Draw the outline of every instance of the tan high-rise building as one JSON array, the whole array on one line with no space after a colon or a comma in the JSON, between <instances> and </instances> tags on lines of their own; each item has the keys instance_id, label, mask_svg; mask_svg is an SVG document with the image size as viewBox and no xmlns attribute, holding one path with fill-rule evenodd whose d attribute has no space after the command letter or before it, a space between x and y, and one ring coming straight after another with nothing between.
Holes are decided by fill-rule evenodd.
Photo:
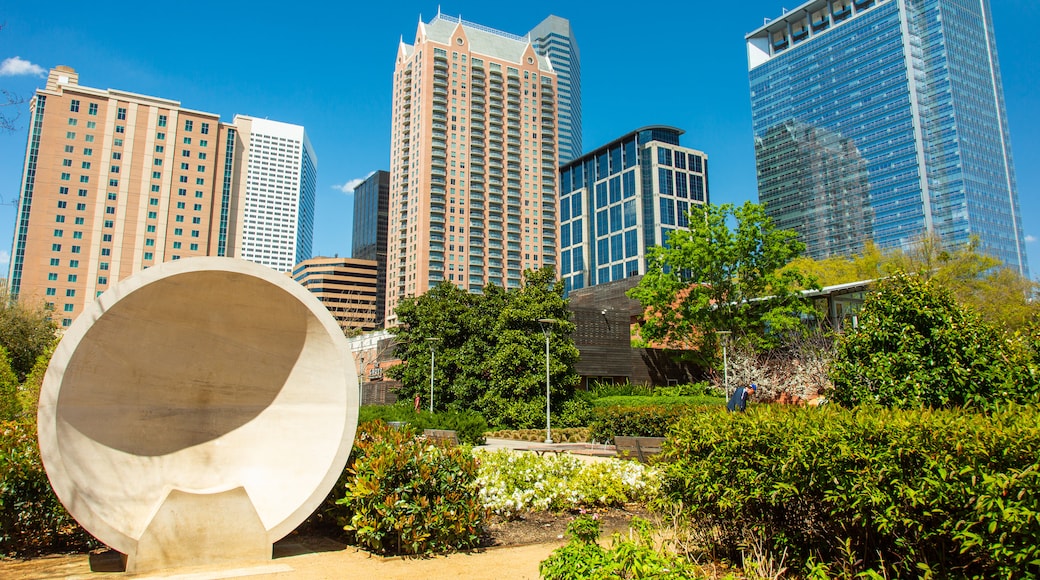
<instances>
[{"instance_id":1,"label":"tan high-rise building","mask_svg":"<svg viewBox=\"0 0 1040 580\"><path fill-rule=\"evenodd\" d=\"M379 327L376 314L377 294L377 261L371 260L331 257L315 257L299 263L293 270L293 278L316 296L333 315L345 333L374 330Z\"/></svg>"},{"instance_id":2,"label":"tan high-rise building","mask_svg":"<svg viewBox=\"0 0 1040 580\"><path fill-rule=\"evenodd\" d=\"M444 280L469 291L478 292L488 283L510 288L520 286L523 270L557 265L557 77L548 58L539 55L528 36L513 35L439 14L431 22L419 23L414 44L400 44L394 73L386 311L387 326L395 324L394 308L402 298L420 295Z\"/></svg>"},{"instance_id":3,"label":"tan high-rise building","mask_svg":"<svg viewBox=\"0 0 1040 580\"><path fill-rule=\"evenodd\" d=\"M9 275L11 294L21 299L42 300L55 311L54 317L61 327L68 327L83 308L117 281L160 262L196 256L240 256L243 243L252 234L242 228L248 217L241 208L247 193L235 169L249 159L236 125L220 123L220 115L185 109L179 102L110 89L104 90L80 86L75 70L61 65L50 72L45 88L38 90L31 104L31 119Z\"/></svg>"}]
</instances>

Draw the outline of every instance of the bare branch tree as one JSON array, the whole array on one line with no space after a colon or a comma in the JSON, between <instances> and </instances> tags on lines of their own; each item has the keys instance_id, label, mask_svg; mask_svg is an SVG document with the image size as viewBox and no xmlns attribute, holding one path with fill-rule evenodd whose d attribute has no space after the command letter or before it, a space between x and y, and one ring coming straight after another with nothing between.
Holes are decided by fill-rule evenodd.
<instances>
[{"instance_id":1,"label":"bare branch tree","mask_svg":"<svg viewBox=\"0 0 1040 580\"><path fill-rule=\"evenodd\" d=\"M0 89L0 95L2 95L2 100L0 100L0 132L9 133L16 131L17 127L15 123L20 116L16 108L14 114L8 114L6 107L17 107L25 103L24 99L5 89Z\"/></svg>"}]
</instances>

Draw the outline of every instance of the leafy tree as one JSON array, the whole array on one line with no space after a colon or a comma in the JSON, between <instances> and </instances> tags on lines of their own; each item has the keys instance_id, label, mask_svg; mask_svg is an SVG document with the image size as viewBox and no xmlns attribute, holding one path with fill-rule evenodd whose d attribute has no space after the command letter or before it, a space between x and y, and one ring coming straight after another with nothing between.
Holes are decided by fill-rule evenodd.
<instances>
[{"instance_id":1,"label":"leafy tree","mask_svg":"<svg viewBox=\"0 0 1040 580\"><path fill-rule=\"evenodd\" d=\"M36 362L37 358L53 345L56 339L57 327L51 319L51 312L39 304L31 304L24 301L12 301L4 294L0 299L0 345L7 350L12 370L16 373L18 381L24 380Z\"/></svg>"},{"instance_id":2,"label":"leafy tree","mask_svg":"<svg viewBox=\"0 0 1040 580\"><path fill-rule=\"evenodd\" d=\"M19 385L16 377L10 366L6 350L0 345L0 421L5 421L15 419L20 411L20 407L18 395L18 389Z\"/></svg>"},{"instance_id":3,"label":"leafy tree","mask_svg":"<svg viewBox=\"0 0 1040 580\"><path fill-rule=\"evenodd\" d=\"M970 406L987 409L1002 401L1034 402L1040 389L1035 340L1021 335L1005 336L971 309L958 304L951 293L937 279L926 280L914 275L899 274L879 282L876 291L868 295L860 315L859 327L840 338L830 374L834 387L831 397L842 405L874 404L898 408Z\"/></svg>"},{"instance_id":4,"label":"leafy tree","mask_svg":"<svg viewBox=\"0 0 1040 580\"><path fill-rule=\"evenodd\" d=\"M402 381L401 395L411 397L418 395L428 404L430 373L430 337L436 350L434 403L436 410L477 410L492 424L516 427L534 427L545 414L545 363L544 338L537 319L555 318L550 341L550 382L554 409L561 409L563 402L571 397L578 378L573 369L579 354L570 335L574 329L562 290L551 267L525 273L522 287L507 291L495 285L486 286L481 294L470 294L449 283L442 283L421 296L404 300L396 310L400 325L390 330L396 335L399 355L404 363L388 370L389 375Z\"/></svg>"},{"instance_id":5,"label":"leafy tree","mask_svg":"<svg viewBox=\"0 0 1040 580\"><path fill-rule=\"evenodd\" d=\"M804 256L795 260L788 266L815 275L824 286L884 278L902 272L913 273L924 280L934 280L951 291L958 302L971 306L988 322L1011 331L1024 330L1030 321L1040 313L1040 285L1027 279L1014 270L1002 266L998 259L979 253L978 239L974 239L963 246L946 248L939 237L933 235L921 239L906 250L895 248L882 250L871 243L866 244L862 254L850 257L834 257L818 261Z\"/></svg>"},{"instance_id":6,"label":"leafy tree","mask_svg":"<svg viewBox=\"0 0 1040 580\"><path fill-rule=\"evenodd\" d=\"M31 421L35 423L40 393L45 375L57 343L53 342L43 353L39 355L32 369L18 390L18 398L21 415Z\"/></svg>"},{"instance_id":7,"label":"leafy tree","mask_svg":"<svg viewBox=\"0 0 1040 580\"><path fill-rule=\"evenodd\" d=\"M816 288L815 280L796 269L783 267L805 250L794 232L776 229L761 205L748 202L736 209L732 204L694 206L689 213L690 231L679 230L671 233L666 247L652 247L648 253L648 268L639 285L629 291L629 296L639 300L645 309L640 331L643 341L697 347L703 360L713 360L717 355L717 331L731 331L736 340L745 341L757 347L769 347L781 342L787 333L802 331L801 316L813 312L796 288ZM735 231L729 225L731 217L735 222Z\"/></svg>"}]
</instances>

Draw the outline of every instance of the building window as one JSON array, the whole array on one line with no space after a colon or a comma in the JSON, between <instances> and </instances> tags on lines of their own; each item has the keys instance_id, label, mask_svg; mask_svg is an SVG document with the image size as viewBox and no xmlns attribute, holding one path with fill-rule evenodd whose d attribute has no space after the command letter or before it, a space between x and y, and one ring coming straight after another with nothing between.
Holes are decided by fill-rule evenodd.
<instances>
[{"instance_id":1,"label":"building window","mask_svg":"<svg viewBox=\"0 0 1040 580\"><path fill-rule=\"evenodd\" d=\"M201 134L208 134L209 132L209 123L201 123L200 130Z\"/></svg>"},{"instance_id":2,"label":"building window","mask_svg":"<svg viewBox=\"0 0 1040 580\"><path fill-rule=\"evenodd\" d=\"M79 112L80 105L80 101L76 99L72 99L70 102L70 112Z\"/></svg>"},{"instance_id":3,"label":"building window","mask_svg":"<svg viewBox=\"0 0 1040 580\"><path fill-rule=\"evenodd\" d=\"M46 291L46 295L49 296L56 296L56 288L47 288Z\"/></svg>"},{"instance_id":4,"label":"building window","mask_svg":"<svg viewBox=\"0 0 1040 580\"><path fill-rule=\"evenodd\" d=\"M66 292L66 296L69 297L74 297L75 295L75 289L67 289Z\"/></svg>"},{"instance_id":5,"label":"building window","mask_svg":"<svg viewBox=\"0 0 1040 580\"><path fill-rule=\"evenodd\" d=\"M191 132L193 129L193 121L191 120L185 120L184 126L184 130L187 132Z\"/></svg>"},{"instance_id":6,"label":"building window","mask_svg":"<svg viewBox=\"0 0 1040 580\"><path fill-rule=\"evenodd\" d=\"M94 116L96 116L98 112L98 104L96 103L90 103L88 107L88 114Z\"/></svg>"},{"instance_id":7,"label":"building window","mask_svg":"<svg viewBox=\"0 0 1040 580\"><path fill-rule=\"evenodd\" d=\"M159 115L158 118L158 127L166 127L167 125L167 116L165 115Z\"/></svg>"},{"instance_id":8,"label":"building window","mask_svg":"<svg viewBox=\"0 0 1040 580\"><path fill-rule=\"evenodd\" d=\"M153 253L149 252L145 252L144 255L144 260L153 260Z\"/></svg>"},{"instance_id":9,"label":"building window","mask_svg":"<svg viewBox=\"0 0 1040 580\"><path fill-rule=\"evenodd\" d=\"M127 110L126 108L118 108L117 111L117 120L126 120L126 116Z\"/></svg>"}]
</instances>

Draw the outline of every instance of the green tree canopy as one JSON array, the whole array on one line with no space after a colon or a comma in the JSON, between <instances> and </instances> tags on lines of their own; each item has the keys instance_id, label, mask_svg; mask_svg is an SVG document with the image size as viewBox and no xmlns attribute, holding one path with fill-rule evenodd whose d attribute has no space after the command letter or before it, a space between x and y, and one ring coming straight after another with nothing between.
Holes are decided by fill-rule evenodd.
<instances>
[{"instance_id":1,"label":"green tree canopy","mask_svg":"<svg viewBox=\"0 0 1040 580\"><path fill-rule=\"evenodd\" d=\"M698 349L704 361L716 358L717 331L730 331L736 339L762 348L778 344L790 332L801 332L801 316L812 312L811 305L801 297L798 289L817 287L814 278L786 265L805 250L794 232L776 229L761 205L748 202L736 208L732 205L694 205L689 214L689 231L679 230L671 233L666 247L652 247L648 253L648 268L639 285L629 291L629 296L640 301L645 310L640 330L641 338L647 342L662 342L675 346L691 346Z\"/></svg>"},{"instance_id":2,"label":"green tree canopy","mask_svg":"<svg viewBox=\"0 0 1040 580\"><path fill-rule=\"evenodd\" d=\"M495 285L486 286L481 294L470 294L449 283L442 283L421 296L403 300L396 310L400 325L390 330L396 335L399 355L404 363L387 371L389 375L402 381L401 395L407 397L418 395L428 404L432 337L436 354L434 375L435 391L434 396L435 410L474 410L480 412L490 424L515 427L536 427L544 420L545 398L545 340L538 319L555 319L550 335L550 379L553 409L561 409L563 402L571 397L578 378L573 368L579 354L571 337L574 328L561 285L551 268L525 271L522 287L507 291Z\"/></svg>"},{"instance_id":3,"label":"green tree canopy","mask_svg":"<svg viewBox=\"0 0 1040 580\"><path fill-rule=\"evenodd\" d=\"M0 345L0 421L6 421L14 419L19 415L21 408L18 395L19 384L15 375L11 368L6 350Z\"/></svg>"},{"instance_id":4,"label":"green tree canopy","mask_svg":"<svg viewBox=\"0 0 1040 580\"><path fill-rule=\"evenodd\" d=\"M17 301L10 300L7 295L1 295L0 300L0 345L7 351L11 367L19 381L23 381L35 364L38 357L50 348L56 340L57 326L51 321L51 312L39 304L28 303L23 300Z\"/></svg>"},{"instance_id":5,"label":"green tree canopy","mask_svg":"<svg viewBox=\"0 0 1040 580\"><path fill-rule=\"evenodd\" d=\"M830 394L832 399L845 406L869 404L900 408L968 406L987 409L1002 401L1035 402L1040 388L1040 369L1036 351L1037 337L1034 326L1033 336L1003 334L968 307L959 305L949 290L936 279L927 280L915 275L898 274L879 282L876 291L867 296L859 318L859 327L840 337L830 374L834 387Z\"/></svg>"},{"instance_id":6,"label":"green tree canopy","mask_svg":"<svg viewBox=\"0 0 1040 580\"><path fill-rule=\"evenodd\" d=\"M1011 331L1024 330L1031 320L1040 315L1040 285L1003 266L999 260L979 252L978 240L974 240L956 248L946 248L939 237L934 235L923 238L906 250L895 248L882 250L870 242L866 244L862 253L851 257L834 257L819 261L804 257L792 261L789 267L812 274L825 286L889 277L901 272L913 273L923 280L933 280L949 290L957 301L974 309L988 322Z\"/></svg>"}]
</instances>

